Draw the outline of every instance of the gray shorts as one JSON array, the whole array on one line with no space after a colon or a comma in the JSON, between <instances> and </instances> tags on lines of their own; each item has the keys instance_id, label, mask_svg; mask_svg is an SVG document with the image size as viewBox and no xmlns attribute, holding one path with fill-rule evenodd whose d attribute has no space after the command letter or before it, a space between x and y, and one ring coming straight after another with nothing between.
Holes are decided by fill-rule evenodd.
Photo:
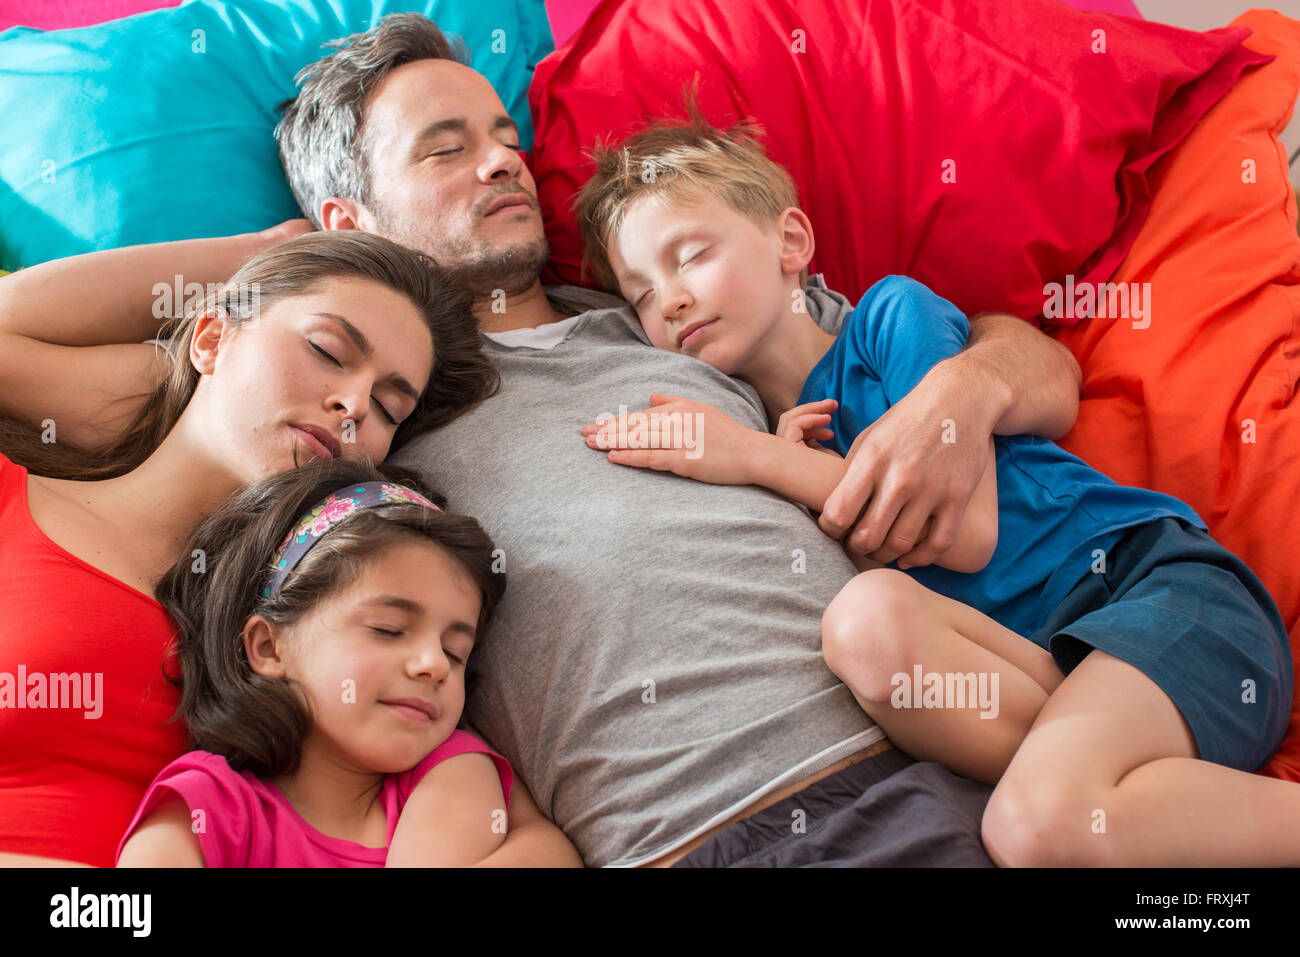
<instances>
[{"instance_id":1,"label":"gray shorts","mask_svg":"<svg viewBox=\"0 0 1300 957\"><path fill-rule=\"evenodd\" d=\"M854 764L811 785L784 800L723 830L676 863L674 867L992 867L980 837L981 818L993 787L958 776L935 762L917 762L894 748Z\"/></svg>"}]
</instances>

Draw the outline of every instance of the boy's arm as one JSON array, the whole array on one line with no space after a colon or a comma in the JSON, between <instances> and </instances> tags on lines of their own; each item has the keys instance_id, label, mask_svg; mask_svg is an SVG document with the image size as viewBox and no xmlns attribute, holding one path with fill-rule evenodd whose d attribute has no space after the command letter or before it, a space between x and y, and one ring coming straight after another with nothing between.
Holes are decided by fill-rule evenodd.
<instances>
[{"instance_id":1,"label":"boy's arm","mask_svg":"<svg viewBox=\"0 0 1300 957\"><path fill-rule=\"evenodd\" d=\"M758 439L760 453L755 457L756 483L806 506L814 512L821 512L827 500L844 478L849 462L837 456L774 436L764 436ZM983 475L959 524L952 546L936 557L935 564L954 571L972 573L982 570L991 558L996 547L998 532L998 511L996 477L996 458L992 439L989 439ZM857 567L869 567L865 561Z\"/></svg>"},{"instance_id":2,"label":"boy's arm","mask_svg":"<svg viewBox=\"0 0 1300 957\"><path fill-rule=\"evenodd\" d=\"M183 312L186 285L224 282L248 259L260 251L310 229L305 220L293 220L259 233L145 245L90 253L31 266L0 279L0 411L38 428L45 419L54 419L59 440L89 449L112 443L131 424L141 405L171 366L164 353L141 341L154 337L168 317ZM181 302L175 302L178 275ZM161 284L167 291L162 296L154 289Z\"/></svg>"},{"instance_id":3,"label":"boy's arm","mask_svg":"<svg viewBox=\"0 0 1300 957\"><path fill-rule=\"evenodd\" d=\"M1018 318L986 313L969 322L970 340L925 364L924 372L894 391L892 407L857 437L849 451L846 476L826 502L818 525L830 536L843 541L850 556L872 556L884 562L896 559L912 567L927 565L953 545L964 514L986 468L984 445L992 434L1034 433L1052 437L1068 430L1077 412L1080 370L1068 350ZM940 335L949 326L965 339L964 320L951 305L927 293L924 298L943 305L925 310ZM926 343L925 336L906 335L906 326L892 325L913 345ZM893 365L892 356L882 353L882 363ZM957 441L944 434L951 427Z\"/></svg>"}]
</instances>

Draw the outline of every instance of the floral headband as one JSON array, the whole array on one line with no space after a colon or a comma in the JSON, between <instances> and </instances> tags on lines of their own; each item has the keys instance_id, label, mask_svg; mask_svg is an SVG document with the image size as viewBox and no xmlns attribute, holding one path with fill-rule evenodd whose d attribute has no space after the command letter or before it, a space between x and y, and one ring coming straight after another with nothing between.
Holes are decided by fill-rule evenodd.
<instances>
[{"instance_id":1,"label":"floral headband","mask_svg":"<svg viewBox=\"0 0 1300 957\"><path fill-rule=\"evenodd\" d=\"M346 486L330 494L302 516L281 543L272 558L272 570L262 591L262 596L268 598L275 596L290 573L317 542L351 515L364 509L396 504L415 503L441 511L435 504L417 492L404 486L383 482L368 482Z\"/></svg>"}]
</instances>

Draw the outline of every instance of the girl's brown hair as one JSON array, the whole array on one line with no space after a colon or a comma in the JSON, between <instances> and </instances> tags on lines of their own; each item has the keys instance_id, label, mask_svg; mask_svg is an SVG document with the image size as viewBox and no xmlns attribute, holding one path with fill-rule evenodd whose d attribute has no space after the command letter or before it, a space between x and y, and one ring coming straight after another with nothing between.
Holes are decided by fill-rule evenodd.
<instances>
[{"instance_id":1,"label":"girl's brown hair","mask_svg":"<svg viewBox=\"0 0 1300 957\"><path fill-rule=\"evenodd\" d=\"M413 488L441 506L445 501L405 468L333 460L286 471L238 491L192 533L176 562L157 585L156 596L177 624L176 658L180 675L168 674L168 680L182 689L179 715L188 727L191 748L223 755L234 769L269 778L296 770L303 741L313 724L304 696L289 680L262 677L251 670L241 637L248 618L259 614L280 627L293 626L321 600L356 578L366 561L394 543L411 540L432 542L463 568L480 590L482 601L475 642L482 642L485 626L506 588L505 574L494 571L494 543L476 520L410 502L356 511L319 540L291 572L273 597L262 595L274 551L303 514L330 493L360 482L393 481Z\"/></svg>"},{"instance_id":2,"label":"girl's brown hair","mask_svg":"<svg viewBox=\"0 0 1300 957\"><path fill-rule=\"evenodd\" d=\"M265 310L278 301L315 292L330 279L357 278L379 281L414 303L434 339L434 363L431 376L413 412L396 429L389 452L396 451L415 436L439 427L496 393L500 377L482 352L476 321L471 312L472 295L460 279L429 257L374 234L352 230L308 233L254 255L230 280L165 325L159 335L171 360L171 370L146 401L139 415L114 444L94 452L60 443L43 443L35 430L12 418L0 414L0 451L36 475L84 480L108 479L131 471L153 452L176 423L192 397L201 376L189 360L189 348L199 318L217 308L235 324L253 320L247 290L256 290L257 311Z\"/></svg>"}]
</instances>

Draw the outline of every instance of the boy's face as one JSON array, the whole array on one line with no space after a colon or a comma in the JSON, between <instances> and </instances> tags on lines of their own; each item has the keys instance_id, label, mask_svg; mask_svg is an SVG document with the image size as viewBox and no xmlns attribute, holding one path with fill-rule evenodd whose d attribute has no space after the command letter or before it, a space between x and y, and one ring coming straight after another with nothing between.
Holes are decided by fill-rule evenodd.
<instances>
[{"instance_id":1,"label":"boy's face","mask_svg":"<svg viewBox=\"0 0 1300 957\"><path fill-rule=\"evenodd\" d=\"M632 305L649 339L658 348L691 355L730 375L743 372L750 356L785 314L791 312L804 262L794 265L775 224L765 229L719 200L711 198L666 202L652 196L634 202L609 244L610 265L618 281L620 292Z\"/></svg>"}]
</instances>

